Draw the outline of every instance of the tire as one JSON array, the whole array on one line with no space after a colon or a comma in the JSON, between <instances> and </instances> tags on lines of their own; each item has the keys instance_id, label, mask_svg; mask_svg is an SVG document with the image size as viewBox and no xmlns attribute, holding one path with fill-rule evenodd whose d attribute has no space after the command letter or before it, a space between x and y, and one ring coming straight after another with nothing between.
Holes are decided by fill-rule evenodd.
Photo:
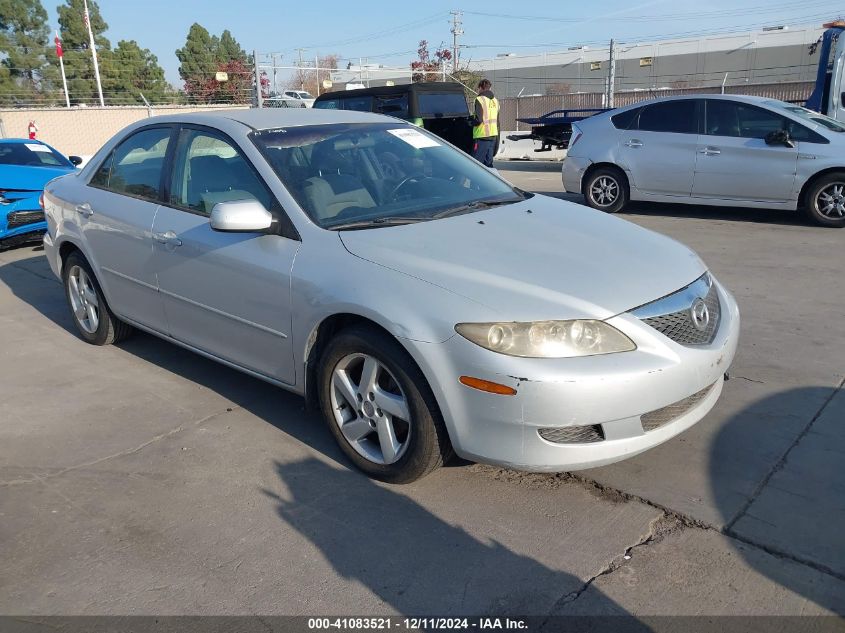
<instances>
[{"instance_id":1,"label":"tire","mask_svg":"<svg viewBox=\"0 0 845 633\"><path fill-rule=\"evenodd\" d=\"M73 252L66 259L63 266L62 275L65 294L73 321L82 339L93 345L107 345L118 342L128 336L134 330L131 326L119 320L112 312L106 301L102 291L88 262L79 252Z\"/></svg>"},{"instance_id":2,"label":"tire","mask_svg":"<svg viewBox=\"0 0 845 633\"><path fill-rule=\"evenodd\" d=\"M354 326L336 334L327 345L321 356L317 372L320 407L329 429L346 456L362 471L375 479L394 484L410 483L430 473L451 457L451 446L438 406L425 378L413 360L394 338L374 327ZM365 379L365 370L376 378L374 383ZM364 388L368 383L377 385L372 389Z\"/></svg>"},{"instance_id":3,"label":"tire","mask_svg":"<svg viewBox=\"0 0 845 633\"><path fill-rule=\"evenodd\" d=\"M616 213L622 211L628 204L630 196L627 180L622 171L613 167L601 167L590 173L583 186L583 194L587 205L595 209L609 213Z\"/></svg>"},{"instance_id":4,"label":"tire","mask_svg":"<svg viewBox=\"0 0 845 633\"><path fill-rule=\"evenodd\" d=\"M808 189L806 194L804 208L805 215L814 223L822 226L840 228L845 227L845 172L834 172L818 178Z\"/></svg>"}]
</instances>

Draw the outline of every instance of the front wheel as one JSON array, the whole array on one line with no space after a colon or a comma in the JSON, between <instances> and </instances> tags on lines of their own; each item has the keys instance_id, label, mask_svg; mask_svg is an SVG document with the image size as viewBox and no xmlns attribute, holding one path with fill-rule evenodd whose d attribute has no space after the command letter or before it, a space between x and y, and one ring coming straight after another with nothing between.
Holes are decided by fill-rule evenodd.
<instances>
[{"instance_id":1,"label":"front wheel","mask_svg":"<svg viewBox=\"0 0 845 633\"><path fill-rule=\"evenodd\" d=\"M357 467L374 478L391 483L409 483L426 475L441 465L451 452L448 436L435 400L422 373L404 349L391 337L375 328L357 327L340 332L330 341L322 355L318 371L320 405L327 424L342 450Z\"/></svg>"},{"instance_id":2,"label":"front wheel","mask_svg":"<svg viewBox=\"0 0 845 633\"><path fill-rule=\"evenodd\" d=\"M807 192L805 207L805 214L815 223L823 226L840 228L845 227L845 172L837 172L820 177L810 188Z\"/></svg>"},{"instance_id":3,"label":"front wheel","mask_svg":"<svg viewBox=\"0 0 845 633\"><path fill-rule=\"evenodd\" d=\"M622 211L629 201L629 193L627 181L620 170L610 167L602 167L592 172L585 180L583 191L587 205L595 209L610 213L616 213Z\"/></svg>"}]
</instances>

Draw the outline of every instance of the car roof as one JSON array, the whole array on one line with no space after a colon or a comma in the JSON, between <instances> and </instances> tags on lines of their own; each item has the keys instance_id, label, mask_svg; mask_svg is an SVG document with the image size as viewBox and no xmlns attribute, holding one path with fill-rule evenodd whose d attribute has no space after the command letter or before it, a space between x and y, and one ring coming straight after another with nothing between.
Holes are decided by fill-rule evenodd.
<instances>
[{"instance_id":1,"label":"car roof","mask_svg":"<svg viewBox=\"0 0 845 633\"><path fill-rule=\"evenodd\" d=\"M617 110L621 111L656 103L678 100L699 99L713 99L734 101L757 104L761 104L771 101L778 101L770 97L764 97L753 95L727 94L720 94L700 93L702 94L676 95L655 98L638 102L617 108Z\"/></svg>"},{"instance_id":2,"label":"car roof","mask_svg":"<svg viewBox=\"0 0 845 633\"><path fill-rule=\"evenodd\" d=\"M255 130L260 130L311 125L346 123L362 123L397 122L395 118L366 112L301 108L251 108L249 109L227 110L207 112L166 115L143 120L145 123L156 122L163 122L191 123L214 126L224 122L235 121Z\"/></svg>"}]
</instances>

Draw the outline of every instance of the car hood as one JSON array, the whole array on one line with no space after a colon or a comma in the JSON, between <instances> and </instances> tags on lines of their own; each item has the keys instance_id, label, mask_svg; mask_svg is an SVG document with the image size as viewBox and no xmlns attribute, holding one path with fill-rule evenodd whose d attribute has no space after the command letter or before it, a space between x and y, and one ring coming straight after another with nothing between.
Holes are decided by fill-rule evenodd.
<instances>
[{"instance_id":1,"label":"car hood","mask_svg":"<svg viewBox=\"0 0 845 633\"><path fill-rule=\"evenodd\" d=\"M586 318L605 319L674 292L702 275L707 267L689 248L671 239L618 218L579 205L540 195L519 203L433 221L393 227L339 232L340 238L350 254L428 282L493 309L498 315L494 318L511 321Z\"/></svg>"},{"instance_id":2,"label":"car hood","mask_svg":"<svg viewBox=\"0 0 845 633\"><path fill-rule=\"evenodd\" d=\"M53 167L42 167L19 165L0 165L0 189L5 190L38 191L43 190L45 184L55 178L75 171L75 168Z\"/></svg>"}]
</instances>

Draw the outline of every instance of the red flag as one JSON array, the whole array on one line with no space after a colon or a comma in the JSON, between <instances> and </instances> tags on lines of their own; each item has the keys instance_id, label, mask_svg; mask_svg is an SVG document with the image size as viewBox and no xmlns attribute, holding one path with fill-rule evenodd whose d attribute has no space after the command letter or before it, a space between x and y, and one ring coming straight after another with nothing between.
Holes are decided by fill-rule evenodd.
<instances>
[{"instance_id":1,"label":"red flag","mask_svg":"<svg viewBox=\"0 0 845 633\"><path fill-rule=\"evenodd\" d=\"M63 50L61 42L57 33L54 40L55 44L57 57L62 58L63 56Z\"/></svg>"}]
</instances>

